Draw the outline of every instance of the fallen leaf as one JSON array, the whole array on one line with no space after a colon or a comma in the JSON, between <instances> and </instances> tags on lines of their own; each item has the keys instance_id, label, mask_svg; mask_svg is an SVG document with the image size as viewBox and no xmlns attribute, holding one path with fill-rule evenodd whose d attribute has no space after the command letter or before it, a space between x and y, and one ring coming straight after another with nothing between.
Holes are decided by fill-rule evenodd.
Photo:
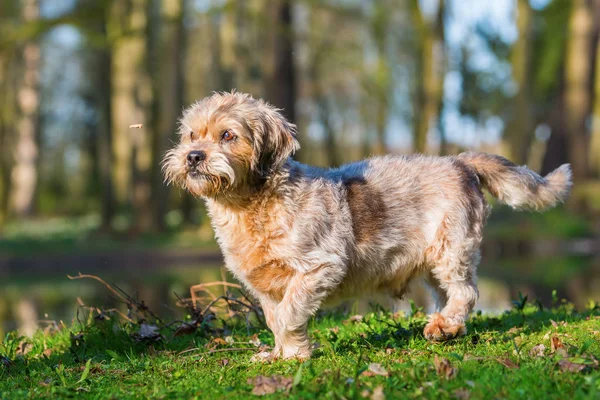
<instances>
[{"instance_id":1,"label":"fallen leaf","mask_svg":"<svg viewBox=\"0 0 600 400\"><path fill-rule=\"evenodd\" d=\"M46 348L43 352L42 354L47 357L50 357L52 355L53 351L51 348Z\"/></svg>"},{"instance_id":2,"label":"fallen leaf","mask_svg":"<svg viewBox=\"0 0 600 400\"><path fill-rule=\"evenodd\" d=\"M516 335L517 334L518 334L521 329L516 327L513 327L507 331L507 333Z\"/></svg>"},{"instance_id":3,"label":"fallen leaf","mask_svg":"<svg viewBox=\"0 0 600 400\"><path fill-rule=\"evenodd\" d=\"M385 400L385 396L383 392L383 386L377 386L373 391L373 392L370 398L372 400Z\"/></svg>"},{"instance_id":4,"label":"fallen leaf","mask_svg":"<svg viewBox=\"0 0 600 400\"><path fill-rule=\"evenodd\" d=\"M505 358L497 358L496 360L501 364L510 369L517 369L520 367L508 358L504 357Z\"/></svg>"},{"instance_id":5,"label":"fallen leaf","mask_svg":"<svg viewBox=\"0 0 600 400\"><path fill-rule=\"evenodd\" d=\"M256 347L260 347L262 343L261 343L260 339L259 339L257 334L254 334L249 341L249 343Z\"/></svg>"},{"instance_id":6,"label":"fallen leaf","mask_svg":"<svg viewBox=\"0 0 600 400\"><path fill-rule=\"evenodd\" d=\"M544 344L538 344L531 349L529 353L531 357L544 357L546 348Z\"/></svg>"},{"instance_id":7,"label":"fallen leaf","mask_svg":"<svg viewBox=\"0 0 600 400\"><path fill-rule=\"evenodd\" d=\"M227 359L221 359L219 362L220 365L223 366L227 366L229 364L229 360Z\"/></svg>"},{"instance_id":8,"label":"fallen leaf","mask_svg":"<svg viewBox=\"0 0 600 400\"><path fill-rule=\"evenodd\" d=\"M563 357L564 358L569 357L568 353L564 345L560 339L555 335L554 335L550 338L551 346L551 352L559 355Z\"/></svg>"},{"instance_id":9,"label":"fallen leaf","mask_svg":"<svg viewBox=\"0 0 600 400\"><path fill-rule=\"evenodd\" d=\"M211 342L216 345L226 345L228 344L227 341L222 338L218 337L213 339L212 340Z\"/></svg>"},{"instance_id":10,"label":"fallen leaf","mask_svg":"<svg viewBox=\"0 0 600 400\"><path fill-rule=\"evenodd\" d=\"M377 363L373 363L369 364L368 369L362 373L362 375L367 376L372 376L376 375L383 376L388 376L389 374L386 369L381 366L381 364Z\"/></svg>"},{"instance_id":11,"label":"fallen leaf","mask_svg":"<svg viewBox=\"0 0 600 400\"><path fill-rule=\"evenodd\" d=\"M356 315L352 316L346 320L343 321L343 324L356 323L362 322L363 320L363 316L361 315Z\"/></svg>"},{"instance_id":12,"label":"fallen leaf","mask_svg":"<svg viewBox=\"0 0 600 400\"><path fill-rule=\"evenodd\" d=\"M128 127L131 129L141 129L143 126L143 124L133 124Z\"/></svg>"},{"instance_id":13,"label":"fallen leaf","mask_svg":"<svg viewBox=\"0 0 600 400\"><path fill-rule=\"evenodd\" d=\"M559 368L564 372L580 372L586 368L586 364L575 363L570 361L566 358L564 358L560 360L559 359L558 364Z\"/></svg>"},{"instance_id":14,"label":"fallen leaf","mask_svg":"<svg viewBox=\"0 0 600 400\"><path fill-rule=\"evenodd\" d=\"M555 321L551 319L550 318L550 322L552 326L556 328L557 326L558 328L558 323Z\"/></svg>"},{"instance_id":15,"label":"fallen leaf","mask_svg":"<svg viewBox=\"0 0 600 400\"><path fill-rule=\"evenodd\" d=\"M235 342L232 336L226 336L225 338L225 342L230 345L233 345Z\"/></svg>"},{"instance_id":16,"label":"fallen leaf","mask_svg":"<svg viewBox=\"0 0 600 400\"><path fill-rule=\"evenodd\" d=\"M261 395L272 394L279 391L289 392L292 386L292 379L278 375L274 375L269 377L263 376L257 376L253 379L249 379L248 383L253 385L252 394L257 395Z\"/></svg>"},{"instance_id":17,"label":"fallen leaf","mask_svg":"<svg viewBox=\"0 0 600 400\"><path fill-rule=\"evenodd\" d=\"M43 381L39 381L38 384L42 386L49 386L49 385L51 382L52 381L51 378L48 378Z\"/></svg>"},{"instance_id":18,"label":"fallen leaf","mask_svg":"<svg viewBox=\"0 0 600 400\"><path fill-rule=\"evenodd\" d=\"M461 388L454 391L453 394L456 399L464 400L468 400L470 397L470 392L468 389L464 388Z\"/></svg>"},{"instance_id":19,"label":"fallen leaf","mask_svg":"<svg viewBox=\"0 0 600 400\"><path fill-rule=\"evenodd\" d=\"M134 334L134 338L139 341L146 340L160 340L162 337L159 332L159 328L155 325L148 324L142 323L138 332Z\"/></svg>"},{"instance_id":20,"label":"fallen leaf","mask_svg":"<svg viewBox=\"0 0 600 400\"><path fill-rule=\"evenodd\" d=\"M16 355L25 355L30 352L31 343L30 343L26 340L22 340L19 344L17 348Z\"/></svg>"},{"instance_id":21,"label":"fallen leaf","mask_svg":"<svg viewBox=\"0 0 600 400\"><path fill-rule=\"evenodd\" d=\"M196 332L196 325L183 322L177 329L174 333L174 337L177 337L192 334Z\"/></svg>"},{"instance_id":22,"label":"fallen leaf","mask_svg":"<svg viewBox=\"0 0 600 400\"><path fill-rule=\"evenodd\" d=\"M452 367L451 363L447 358L440 357L436 354L434 357L434 362L435 368L437 375L445 379L452 379L456 374L456 369Z\"/></svg>"},{"instance_id":23,"label":"fallen leaf","mask_svg":"<svg viewBox=\"0 0 600 400\"><path fill-rule=\"evenodd\" d=\"M339 334L339 327L332 327L334 328L330 328L329 331L336 335Z\"/></svg>"}]
</instances>

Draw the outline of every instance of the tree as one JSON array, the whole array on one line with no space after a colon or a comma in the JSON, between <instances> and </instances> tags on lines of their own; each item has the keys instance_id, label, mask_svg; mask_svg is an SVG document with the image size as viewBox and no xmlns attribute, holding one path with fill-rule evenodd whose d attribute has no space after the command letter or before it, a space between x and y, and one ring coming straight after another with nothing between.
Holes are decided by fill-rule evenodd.
<instances>
[{"instance_id":1,"label":"tree","mask_svg":"<svg viewBox=\"0 0 600 400\"><path fill-rule=\"evenodd\" d=\"M593 59L593 18L594 14L591 2L584 0L573 0L573 4L569 24L569 29L565 63L565 113L568 143L568 152L575 179L582 179L587 176L588 166L588 143L586 122L591 110L591 95L592 63L589 61Z\"/></svg>"},{"instance_id":2,"label":"tree","mask_svg":"<svg viewBox=\"0 0 600 400\"><path fill-rule=\"evenodd\" d=\"M267 41L267 48L264 58L264 71L265 95L270 102L281 109L288 120L296 122L296 99L297 93L296 70L294 58L294 33L292 21L292 0L275 0L266 3L269 23Z\"/></svg>"},{"instance_id":3,"label":"tree","mask_svg":"<svg viewBox=\"0 0 600 400\"><path fill-rule=\"evenodd\" d=\"M414 112L413 149L417 152L424 153L427 149L427 141L428 135L432 128L437 127L443 102L443 81L445 74L445 65L446 61L444 31L445 0L439 0L435 18L428 20L422 13L418 0L411 0L411 8L417 36L417 50L418 58L416 72L416 91Z\"/></svg>"},{"instance_id":4,"label":"tree","mask_svg":"<svg viewBox=\"0 0 600 400\"><path fill-rule=\"evenodd\" d=\"M151 175L154 218L154 228L162 231L165 227L164 218L168 204L168 190L164 183L159 163L163 155L169 147L177 129L176 123L184 106L185 98L185 68L186 62L187 36L184 24L184 18L186 11L186 0L165 0L164 5L164 11L167 18L170 22L164 26L162 45L154 42L153 49L149 49L149 54L153 54L152 62L157 63L165 57L173 62L160 64L160 68L155 70L152 76L160 86L160 94L157 111L158 117L152 144L152 157L153 161Z\"/></svg>"},{"instance_id":5,"label":"tree","mask_svg":"<svg viewBox=\"0 0 600 400\"><path fill-rule=\"evenodd\" d=\"M533 89L534 81L532 74L533 58L533 26L534 13L528 0L518 0L515 9L515 16L517 28L519 35L512 49L511 62L513 80L517 87L517 93L512 104L510 115L504 137L507 141L511 150L510 158L520 165L527 163L529 151L533 137L534 129Z\"/></svg>"},{"instance_id":6,"label":"tree","mask_svg":"<svg viewBox=\"0 0 600 400\"><path fill-rule=\"evenodd\" d=\"M30 216L34 213L36 188L38 181L38 171L37 166L39 154L39 106L40 100L39 83L41 50L39 44L36 40L29 40L22 45L20 61L22 73L19 80L19 87L17 93L17 108L16 141L14 149L15 153L11 176L11 207L17 217ZM23 23L28 24L34 23L40 18L39 0L24 0L21 5L21 10Z\"/></svg>"}]
</instances>

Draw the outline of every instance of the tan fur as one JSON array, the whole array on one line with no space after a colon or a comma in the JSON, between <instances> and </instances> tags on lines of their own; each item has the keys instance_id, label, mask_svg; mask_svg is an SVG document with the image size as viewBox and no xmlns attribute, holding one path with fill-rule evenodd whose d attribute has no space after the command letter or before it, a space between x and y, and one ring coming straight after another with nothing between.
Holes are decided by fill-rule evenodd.
<instances>
[{"instance_id":1,"label":"tan fur","mask_svg":"<svg viewBox=\"0 0 600 400\"><path fill-rule=\"evenodd\" d=\"M298 147L295 128L274 107L241 93L218 93L195 104L185 111L180 126L181 142L166 154L163 164L166 179L205 199L214 229L228 268L260 301L268 324L275 336L276 347L267 358L309 357L311 352L306 329L308 320L324 304L355 296L383 292L395 297L402 297L411 278L422 274L433 293L439 313L433 315L424 332L430 340L446 340L465 333L465 321L477 300L476 267L479 261L479 249L488 208L481 190L485 188L502 201L516 208L545 209L565 199L570 189L570 170L566 165L544 178L499 156L477 153L467 153L454 157L398 156L377 157L330 170L315 168L295 162L290 157ZM207 157L198 165L190 165L185 158L190 151L202 151ZM234 134L234 139L225 141L222 134L226 130Z\"/></svg>"}]
</instances>

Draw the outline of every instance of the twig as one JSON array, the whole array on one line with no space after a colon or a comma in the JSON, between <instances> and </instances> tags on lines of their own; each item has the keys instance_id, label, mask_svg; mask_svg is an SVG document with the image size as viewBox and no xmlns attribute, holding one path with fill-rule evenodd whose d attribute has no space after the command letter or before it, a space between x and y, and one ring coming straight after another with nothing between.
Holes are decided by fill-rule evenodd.
<instances>
[{"instance_id":1,"label":"twig","mask_svg":"<svg viewBox=\"0 0 600 400\"><path fill-rule=\"evenodd\" d=\"M82 274L79 272L77 276L73 276L67 275L68 279L72 280L79 279L83 279L85 278L97 280L113 293L119 297L123 302L129 303L129 301L124 297L112 288L110 285L100 278L96 276L87 274Z\"/></svg>"},{"instance_id":2,"label":"twig","mask_svg":"<svg viewBox=\"0 0 600 400\"><path fill-rule=\"evenodd\" d=\"M211 354L220 352L239 351L254 351L257 349L248 347L249 348L235 348L215 349L207 351L197 354L198 355ZM193 349L188 349L181 352L176 355L181 355L187 353L192 352L196 350L201 350L201 348L191 348Z\"/></svg>"}]
</instances>

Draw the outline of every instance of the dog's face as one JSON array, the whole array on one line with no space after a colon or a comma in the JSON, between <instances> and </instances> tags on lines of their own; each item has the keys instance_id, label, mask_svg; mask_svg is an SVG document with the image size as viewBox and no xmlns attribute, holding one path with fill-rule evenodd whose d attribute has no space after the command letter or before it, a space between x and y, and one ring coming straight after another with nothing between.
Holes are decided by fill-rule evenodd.
<instances>
[{"instance_id":1,"label":"dog's face","mask_svg":"<svg viewBox=\"0 0 600 400\"><path fill-rule=\"evenodd\" d=\"M176 147L167 152L162 163L166 181L180 186L197 196L212 197L225 193L239 191L260 183L284 164L287 159L299 148L294 125L288 122L276 109L263 101L241 93L217 93L196 103L184 111L179 130L180 140Z\"/></svg>"}]
</instances>

